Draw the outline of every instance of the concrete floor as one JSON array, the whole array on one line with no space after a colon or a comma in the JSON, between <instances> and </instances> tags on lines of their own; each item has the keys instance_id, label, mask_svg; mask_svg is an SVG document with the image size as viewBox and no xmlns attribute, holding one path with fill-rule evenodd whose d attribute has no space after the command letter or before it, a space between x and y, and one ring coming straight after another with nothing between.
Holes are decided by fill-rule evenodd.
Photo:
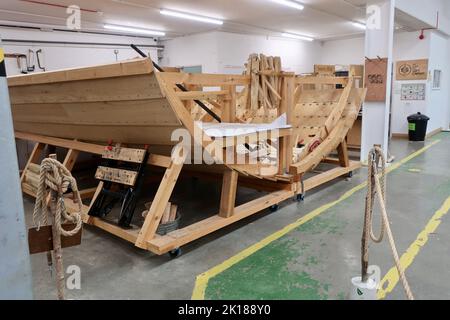
<instances>
[{"instance_id":1,"label":"concrete floor","mask_svg":"<svg viewBox=\"0 0 450 320\"><path fill-rule=\"evenodd\" d=\"M308 193L305 203L283 202L278 212L272 214L266 211L183 247L183 255L174 260L167 256L156 256L100 230L88 226L84 228L83 241L80 246L64 249L64 266L75 265L81 267L82 279L81 290L66 291L68 298L79 299L190 299L197 276L295 221L315 209L335 200L365 180L368 172L363 168L349 181L341 179ZM357 275L359 270L360 247L365 190L361 190L353 196L311 221L311 225L294 230L269 246L264 248L210 280L205 298L270 299L344 299L348 291L350 278ZM442 141L389 175L388 182L388 208L400 255L408 248L436 211L450 195L450 135L444 133L434 138ZM413 262L407 272L412 289L418 299L450 299L450 275L447 267L450 263L448 244L450 240L450 218L446 216L437 230ZM184 179L177 187L174 202L181 204L180 210L187 221L216 213L221 187L214 183ZM35 299L54 299L56 295L54 280L48 272L45 254L31 256ZM383 276L393 265L392 257L386 241L381 245L371 245L371 264L380 265ZM394 140L391 145L391 152L399 160L423 147L424 143L410 143L405 140ZM27 221L30 226L33 202L29 197L24 199ZM385 299L404 299L400 283ZM238 203L255 196L247 190L239 190ZM278 266L272 263L278 257L284 259ZM298 280L299 285L293 287L287 283ZM185 202L195 196L199 200ZM265 272L268 277L261 277Z\"/></svg>"}]
</instances>

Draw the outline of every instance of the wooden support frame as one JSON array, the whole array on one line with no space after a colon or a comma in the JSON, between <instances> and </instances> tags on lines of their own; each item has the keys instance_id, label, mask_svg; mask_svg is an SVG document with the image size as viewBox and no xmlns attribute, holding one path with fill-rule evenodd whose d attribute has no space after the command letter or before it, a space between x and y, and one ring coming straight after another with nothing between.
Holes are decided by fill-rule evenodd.
<instances>
[{"instance_id":1,"label":"wooden support frame","mask_svg":"<svg viewBox=\"0 0 450 320\"><path fill-rule=\"evenodd\" d=\"M142 249L161 255L218 230L263 210L293 197L297 194L307 191L359 168L362 165L358 162L349 161L347 167L338 167L321 174L305 180L303 184L292 179L288 179L279 182L266 180L259 180L252 184L249 177L242 177L243 185L259 190L267 190L269 193L257 199L236 207L235 202L239 176L238 171L227 169L223 175L220 210L217 215L172 232L164 236L157 235L156 230L182 170L187 153L180 150L175 150L176 158L152 154L149 158L148 164L166 169L165 173L149 212L142 227L134 226L130 229L125 229L96 217L88 216L90 205L83 205L83 222L113 234L129 242ZM89 152L100 155L106 147L84 142L47 137L22 133L16 133L16 138L36 142L36 143L27 165L37 162L46 145L70 148L64 161L70 171L72 169L80 152ZM96 189L92 188L80 191L84 198L93 197L91 205L103 186L101 181ZM72 212L79 208L68 197L65 201L67 209ZM23 192L31 196L35 197L34 193L23 183ZM348 159L348 153L343 152L341 157ZM342 144L341 148L345 151L346 145Z\"/></svg>"},{"instance_id":2,"label":"wooden support frame","mask_svg":"<svg viewBox=\"0 0 450 320\"><path fill-rule=\"evenodd\" d=\"M124 229L99 218L88 216L90 205L83 206L83 222L104 230L132 243L139 248L159 254L163 254L279 203L294 196L316 187L359 168L360 164L349 160L346 142L342 140L348 124L342 120L349 99L353 78L301 78L289 73L282 72L268 62L264 67L262 76L257 73L240 76L230 75L198 75L178 73L158 73L154 85L158 92L155 104L161 106L167 101L166 109L160 112L165 115L172 112L177 123L168 118L168 129L175 127L184 127L195 137L194 133L197 126L191 115L193 100L198 99L211 102L212 106L221 110L223 121L235 123L237 119L236 104L237 97L236 88L250 86L249 98L252 102L250 110L262 105L268 120L271 107L276 104L279 115L286 113L288 124L292 125L295 117L295 106L304 84L328 85L341 84L346 85L336 109L331 113L320 135L324 140L304 162L293 164L293 148L297 143L294 138L296 133L294 129L282 129L278 131L279 149L279 167L272 177L264 177L246 168L231 164L219 166L222 171L222 192L219 212L214 216L163 236L157 235L157 230L183 168L187 153L178 147L172 157L153 154L149 156L148 164L165 169L164 175L142 227L134 226L130 229ZM26 167L38 161L45 145L69 149L63 164L70 170L73 169L80 152L101 155L105 150L105 146L74 140L70 140L20 132L16 132L16 138L37 142ZM304 174L323 161L333 149L337 148L339 159L335 161L337 167L303 181ZM259 190L263 190L268 193L243 205L236 206L236 195L239 182ZM102 189L104 184L100 182L96 189L81 190L84 200L92 196L91 206ZM139 136L144 140L164 126L159 123L150 126L150 131ZM144 64L150 70L140 71L129 64L130 74L153 73L148 61ZM179 82L195 91L181 92L175 88ZM70 199L66 199L66 207L71 211L77 208ZM34 195L33 190L23 183L23 192ZM236 138L223 146L233 148L237 145ZM202 91L204 87L220 87L219 91ZM89 69L85 79L96 78ZM278 76L272 82L267 79L272 73ZM205 148L210 141L196 141ZM26 85L17 78L16 85L20 87ZM262 97L258 94L260 90L264 91ZM24 170L22 180L28 170ZM46 83L44 78L38 78ZM77 81L76 77L70 80ZM258 82L256 86L251 84Z\"/></svg>"}]
</instances>

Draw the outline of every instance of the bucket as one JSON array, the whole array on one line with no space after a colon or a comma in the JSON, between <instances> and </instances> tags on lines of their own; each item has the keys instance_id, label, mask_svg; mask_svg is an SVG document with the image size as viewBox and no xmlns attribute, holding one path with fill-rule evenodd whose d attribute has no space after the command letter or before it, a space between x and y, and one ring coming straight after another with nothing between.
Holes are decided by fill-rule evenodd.
<instances>
[{"instance_id":1,"label":"bucket","mask_svg":"<svg viewBox=\"0 0 450 320\"><path fill-rule=\"evenodd\" d=\"M355 277L351 279L352 285L352 286L350 294L350 300L377 300L377 291L378 285L374 279L370 278L369 278L367 282L362 282L362 278L360 277Z\"/></svg>"}]
</instances>

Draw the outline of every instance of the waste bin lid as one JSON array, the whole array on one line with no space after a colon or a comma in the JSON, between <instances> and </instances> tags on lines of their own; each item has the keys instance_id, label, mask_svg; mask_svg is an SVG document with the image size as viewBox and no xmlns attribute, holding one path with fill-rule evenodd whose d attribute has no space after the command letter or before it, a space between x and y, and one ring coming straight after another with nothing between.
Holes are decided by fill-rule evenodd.
<instances>
[{"instance_id":1,"label":"waste bin lid","mask_svg":"<svg viewBox=\"0 0 450 320\"><path fill-rule=\"evenodd\" d=\"M431 119L425 115L424 115L419 112L416 114L411 115L406 119L409 121L428 121Z\"/></svg>"}]
</instances>

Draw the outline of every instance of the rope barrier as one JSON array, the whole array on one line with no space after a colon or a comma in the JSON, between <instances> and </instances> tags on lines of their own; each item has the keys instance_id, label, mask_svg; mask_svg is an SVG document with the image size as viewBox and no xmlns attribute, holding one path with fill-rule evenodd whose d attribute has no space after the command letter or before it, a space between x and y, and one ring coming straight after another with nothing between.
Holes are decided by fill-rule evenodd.
<instances>
[{"instance_id":1,"label":"rope barrier","mask_svg":"<svg viewBox=\"0 0 450 320\"><path fill-rule=\"evenodd\" d=\"M413 295L403 269L400 263L400 260L391 229L386 208L386 162L383 151L379 147L375 147L369 152L368 177L368 189L366 198L366 202L364 226L362 242L362 281L367 282L369 277L368 273L369 249L369 238L376 243L381 243L386 233L387 235L397 269L406 294L409 300L414 300ZM373 231L373 210L375 198L377 198L381 209L381 230L377 237ZM378 171L381 165L381 172Z\"/></svg>"}]
</instances>

